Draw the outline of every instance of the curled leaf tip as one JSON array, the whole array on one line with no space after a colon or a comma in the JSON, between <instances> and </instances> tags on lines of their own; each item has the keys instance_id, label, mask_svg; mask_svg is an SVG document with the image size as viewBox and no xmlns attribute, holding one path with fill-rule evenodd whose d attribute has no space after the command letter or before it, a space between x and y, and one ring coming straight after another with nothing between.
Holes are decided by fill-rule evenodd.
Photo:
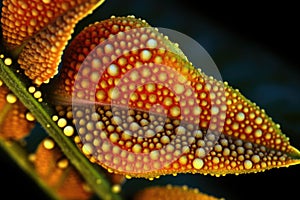
<instances>
[{"instance_id":1,"label":"curled leaf tip","mask_svg":"<svg viewBox=\"0 0 300 200\"><path fill-rule=\"evenodd\" d=\"M95 0L78 0L74 1L62 0L43 0L35 1L25 0L21 1L9 0L4 0L3 2L1 23L2 23L3 36L4 42L8 48L14 51L20 52L18 61L22 69L24 69L26 74L35 84L40 85L48 82L50 78L57 74L57 70L61 55L67 43L70 38L74 28L78 21L94 10L98 6L103 3L103 0L99 1Z\"/></svg>"},{"instance_id":2,"label":"curled leaf tip","mask_svg":"<svg viewBox=\"0 0 300 200\"><path fill-rule=\"evenodd\" d=\"M235 174L254 172L258 172L277 167L287 166L299 163L299 151L292 147L288 139L281 131L279 125L273 122L266 112L241 94L238 90L234 89L225 82L220 81L208 76L192 65L176 44L172 42L143 20L131 17L114 17L91 25L83 30L72 42L66 52L61 73L55 80L50 93L54 104L68 107L72 106L73 125L78 132L80 147L84 153L93 161L113 172L129 176L149 178L167 174L184 173L199 173L216 175Z\"/></svg>"},{"instance_id":3,"label":"curled leaf tip","mask_svg":"<svg viewBox=\"0 0 300 200\"><path fill-rule=\"evenodd\" d=\"M292 159L290 163L288 164L291 165L295 165L300 164L300 151L296 148L292 146L290 146L290 155Z\"/></svg>"}]
</instances>

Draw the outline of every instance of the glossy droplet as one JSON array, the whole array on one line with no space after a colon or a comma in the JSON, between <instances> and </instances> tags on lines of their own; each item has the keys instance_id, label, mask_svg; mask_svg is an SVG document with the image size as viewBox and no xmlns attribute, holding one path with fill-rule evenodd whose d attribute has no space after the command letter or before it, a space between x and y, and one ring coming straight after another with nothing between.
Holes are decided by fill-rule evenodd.
<instances>
[{"instance_id":1,"label":"glossy droplet","mask_svg":"<svg viewBox=\"0 0 300 200\"><path fill-rule=\"evenodd\" d=\"M54 82L50 96L54 104L60 105L64 116L67 112L64 107L65 105L69 110L73 100L72 114L73 122L78 132L77 143L87 157L110 171L132 177L142 177L151 178L166 174L189 173L207 173L218 176L230 173L234 174L263 171L268 169L299 164L299 151L289 144L289 140L267 114L254 103L247 99L237 90L224 83L206 75L191 64L186 58L178 47L144 21L130 17L114 17L86 27L72 42L66 52L61 73Z\"/></svg>"},{"instance_id":2,"label":"glossy droplet","mask_svg":"<svg viewBox=\"0 0 300 200\"><path fill-rule=\"evenodd\" d=\"M6 95L6 99L7 103L12 104L16 103L18 99L17 98L14 94L10 93Z\"/></svg>"},{"instance_id":3,"label":"glossy droplet","mask_svg":"<svg viewBox=\"0 0 300 200\"><path fill-rule=\"evenodd\" d=\"M8 58L4 59L4 63L7 67L8 66L12 65L12 59L11 58Z\"/></svg>"},{"instance_id":4,"label":"glossy droplet","mask_svg":"<svg viewBox=\"0 0 300 200\"><path fill-rule=\"evenodd\" d=\"M29 112L27 112L25 116L26 119L31 122L36 120L35 119L35 118L33 114Z\"/></svg>"},{"instance_id":5,"label":"glossy droplet","mask_svg":"<svg viewBox=\"0 0 300 200\"><path fill-rule=\"evenodd\" d=\"M120 193L122 188L121 189L121 185L117 184L116 184L112 186L112 192L115 193Z\"/></svg>"},{"instance_id":6,"label":"glossy droplet","mask_svg":"<svg viewBox=\"0 0 300 200\"><path fill-rule=\"evenodd\" d=\"M66 136L71 137L69 136L73 136L74 132L74 128L71 126L67 126L63 129L63 132Z\"/></svg>"},{"instance_id":7,"label":"glossy droplet","mask_svg":"<svg viewBox=\"0 0 300 200\"><path fill-rule=\"evenodd\" d=\"M28 92L32 94L35 93L36 89L34 86L30 86L28 89Z\"/></svg>"},{"instance_id":8,"label":"glossy droplet","mask_svg":"<svg viewBox=\"0 0 300 200\"><path fill-rule=\"evenodd\" d=\"M18 58L18 62L25 73L35 84L39 85L43 83L47 83L57 72L58 64L60 63L62 52L71 36L76 23L90 13L98 6L103 3L103 1L93 0L80 0L72 1L64 0L42 1L37 1L25 0L21 1L9 0L3 0L2 15L1 21L3 37L6 47L11 50L16 54L20 54Z\"/></svg>"},{"instance_id":9,"label":"glossy droplet","mask_svg":"<svg viewBox=\"0 0 300 200\"><path fill-rule=\"evenodd\" d=\"M55 143L52 139L48 138L47 138L43 140L43 144L42 142L44 148L48 150L50 150L54 149L55 145Z\"/></svg>"}]
</instances>

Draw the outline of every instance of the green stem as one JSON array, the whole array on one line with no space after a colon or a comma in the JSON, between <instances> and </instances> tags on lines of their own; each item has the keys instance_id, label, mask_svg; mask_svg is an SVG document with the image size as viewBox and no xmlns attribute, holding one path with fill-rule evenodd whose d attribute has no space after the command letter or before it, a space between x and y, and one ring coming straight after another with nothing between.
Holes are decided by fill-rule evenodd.
<instances>
[{"instance_id":1,"label":"green stem","mask_svg":"<svg viewBox=\"0 0 300 200\"><path fill-rule=\"evenodd\" d=\"M27 90L27 86L25 85L25 81L21 81L19 75L14 72L13 69L7 66L0 59L0 78L7 86L20 100L30 111L34 115L36 119L43 127L46 131L55 141L60 147L62 151L69 159L74 166L83 177L98 197L105 200L110 200L112 199L117 200L121 200L121 196L112 192L110 183L106 180L105 175L99 172L79 150L75 144L68 138L64 135L62 131L51 118L52 109L48 106L47 102L39 103Z\"/></svg>"},{"instance_id":2,"label":"green stem","mask_svg":"<svg viewBox=\"0 0 300 200\"><path fill-rule=\"evenodd\" d=\"M28 159L28 155L27 152L25 152L23 147L17 143L12 141L6 141L2 139L0 139L0 148L9 155L9 156L13 161L16 164L40 187L48 196L49 197L54 200L58 200L59 199L57 195L44 183L44 181L37 176L33 166Z\"/></svg>"}]
</instances>

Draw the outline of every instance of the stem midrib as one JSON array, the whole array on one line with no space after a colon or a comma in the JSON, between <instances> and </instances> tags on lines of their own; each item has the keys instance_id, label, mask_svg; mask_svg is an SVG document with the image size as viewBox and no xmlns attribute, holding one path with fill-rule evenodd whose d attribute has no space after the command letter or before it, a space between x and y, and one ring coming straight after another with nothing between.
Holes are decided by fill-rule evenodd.
<instances>
[{"instance_id":1,"label":"stem midrib","mask_svg":"<svg viewBox=\"0 0 300 200\"><path fill-rule=\"evenodd\" d=\"M61 130L55 123L51 118L48 112L54 111L50 108L44 100L43 105L36 100L31 94L27 92L26 85L21 81L19 79L13 71L0 60L0 78L6 85L20 100L30 111L34 115L36 119L42 126L45 130L55 141L74 166L98 196L103 199L110 199L121 200L121 197L111 191L111 187L109 183L105 178L105 175L96 170L88 160L78 149L75 144L71 142L69 138L65 137ZM98 185L99 180L101 180L101 185Z\"/></svg>"}]
</instances>

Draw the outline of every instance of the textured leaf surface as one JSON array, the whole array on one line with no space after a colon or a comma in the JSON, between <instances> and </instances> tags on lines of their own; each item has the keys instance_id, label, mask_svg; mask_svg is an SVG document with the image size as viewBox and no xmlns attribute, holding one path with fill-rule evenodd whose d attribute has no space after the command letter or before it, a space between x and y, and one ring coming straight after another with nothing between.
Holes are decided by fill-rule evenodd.
<instances>
[{"instance_id":1,"label":"textured leaf surface","mask_svg":"<svg viewBox=\"0 0 300 200\"><path fill-rule=\"evenodd\" d=\"M175 199L186 200L215 200L220 199L203 193L202 193L197 189L192 189L185 186L181 187L177 186L173 186L167 185L169 186L162 186L150 187L145 189L141 191L135 196L134 200L158 200L156 199L163 200Z\"/></svg>"},{"instance_id":2,"label":"textured leaf surface","mask_svg":"<svg viewBox=\"0 0 300 200\"><path fill-rule=\"evenodd\" d=\"M37 85L47 82L58 72L58 65L61 60L61 56L65 47L73 32L74 27L78 22L80 20L90 13L98 6L103 3L103 1L93 0L78 0L74 1L62 0L49 1L45 0L33 1L25 0L27 1L5 0L3 2L1 24L2 22L3 35L4 41L7 47L21 53L18 57L18 61L22 69L25 70L25 74Z\"/></svg>"},{"instance_id":3,"label":"textured leaf surface","mask_svg":"<svg viewBox=\"0 0 300 200\"><path fill-rule=\"evenodd\" d=\"M243 96L239 91L224 83L206 75L189 63L176 44L171 42L142 20L131 17L118 17L99 22L83 30L73 41L67 51L61 75L57 78L53 99L63 105L73 103L74 121L80 136L83 150L94 161L114 172L139 177L155 177L160 175L178 173L200 173L218 175L258 172L277 167L287 166L299 163L299 151L290 145L289 140L281 131L279 126L267 115L265 111ZM155 107L156 103L164 107Z\"/></svg>"}]
</instances>

